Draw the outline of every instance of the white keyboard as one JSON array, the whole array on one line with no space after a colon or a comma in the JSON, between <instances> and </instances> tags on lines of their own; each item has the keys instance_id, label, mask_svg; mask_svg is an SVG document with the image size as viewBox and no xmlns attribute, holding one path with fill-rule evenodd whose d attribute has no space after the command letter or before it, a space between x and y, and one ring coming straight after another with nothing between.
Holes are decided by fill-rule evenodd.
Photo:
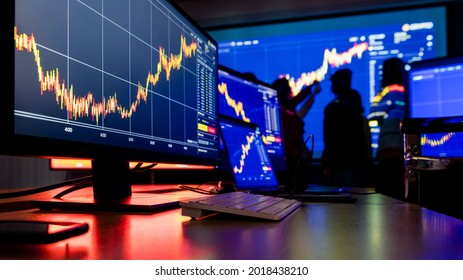
<instances>
[{"instance_id":1,"label":"white keyboard","mask_svg":"<svg viewBox=\"0 0 463 280\"><path fill-rule=\"evenodd\" d=\"M230 192L232 193L227 193L184 201L179 202L182 209L182 215L198 219L217 213L225 213L278 221L282 219L292 212L300 207L301 203L300 201L284 198L240 192Z\"/></svg>"}]
</instances>

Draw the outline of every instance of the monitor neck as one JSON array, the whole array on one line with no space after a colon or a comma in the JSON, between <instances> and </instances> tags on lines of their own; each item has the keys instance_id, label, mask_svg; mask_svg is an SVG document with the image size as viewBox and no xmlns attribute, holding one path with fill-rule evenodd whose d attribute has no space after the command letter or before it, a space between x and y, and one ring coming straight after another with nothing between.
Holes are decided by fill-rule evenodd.
<instances>
[{"instance_id":1,"label":"monitor neck","mask_svg":"<svg viewBox=\"0 0 463 280\"><path fill-rule=\"evenodd\" d=\"M130 177L130 166L128 161L118 160L94 159L92 162L93 188L94 197L95 201L101 202L106 201L123 200L128 198L132 195Z\"/></svg>"}]
</instances>

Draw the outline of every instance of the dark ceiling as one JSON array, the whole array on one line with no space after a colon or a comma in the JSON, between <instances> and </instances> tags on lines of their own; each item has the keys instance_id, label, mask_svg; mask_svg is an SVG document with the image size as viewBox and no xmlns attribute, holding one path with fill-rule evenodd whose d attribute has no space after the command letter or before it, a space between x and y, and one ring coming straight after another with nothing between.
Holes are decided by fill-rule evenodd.
<instances>
[{"instance_id":1,"label":"dark ceiling","mask_svg":"<svg viewBox=\"0 0 463 280\"><path fill-rule=\"evenodd\" d=\"M208 28L239 24L298 18L305 17L309 17L332 16L338 14L358 12L364 12L382 9L387 9L402 8L411 6L450 2L455 0L173 0L203 27Z\"/></svg>"}]
</instances>

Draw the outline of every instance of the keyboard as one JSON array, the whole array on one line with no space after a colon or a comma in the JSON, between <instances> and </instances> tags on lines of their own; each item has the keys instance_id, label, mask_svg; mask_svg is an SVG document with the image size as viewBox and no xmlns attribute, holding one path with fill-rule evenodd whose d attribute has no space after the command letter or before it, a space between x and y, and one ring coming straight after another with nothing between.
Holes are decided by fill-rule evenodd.
<instances>
[{"instance_id":1,"label":"keyboard","mask_svg":"<svg viewBox=\"0 0 463 280\"><path fill-rule=\"evenodd\" d=\"M227 193L184 201L180 201L180 205L182 208L182 215L198 219L206 217L212 214L221 213L225 213L263 219L277 221L282 219L301 206L301 202L296 200L278 197L240 192L230 192L232 193Z\"/></svg>"}]
</instances>

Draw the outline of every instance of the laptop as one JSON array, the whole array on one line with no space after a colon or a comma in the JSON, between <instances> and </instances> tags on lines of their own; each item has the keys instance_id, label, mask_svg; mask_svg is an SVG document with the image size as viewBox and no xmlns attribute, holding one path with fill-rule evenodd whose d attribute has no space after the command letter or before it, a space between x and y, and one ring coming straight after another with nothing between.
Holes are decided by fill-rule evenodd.
<instances>
[{"instance_id":1,"label":"laptop","mask_svg":"<svg viewBox=\"0 0 463 280\"><path fill-rule=\"evenodd\" d=\"M260 128L258 125L222 116L219 119L221 135L226 152L226 155L234 181L237 190L259 194L276 196L295 199L303 201L351 202L356 202L354 198L342 188L337 188L323 189L323 187L318 187L317 191L311 191L294 194L279 184L268 154Z\"/></svg>"}]
</instances>

